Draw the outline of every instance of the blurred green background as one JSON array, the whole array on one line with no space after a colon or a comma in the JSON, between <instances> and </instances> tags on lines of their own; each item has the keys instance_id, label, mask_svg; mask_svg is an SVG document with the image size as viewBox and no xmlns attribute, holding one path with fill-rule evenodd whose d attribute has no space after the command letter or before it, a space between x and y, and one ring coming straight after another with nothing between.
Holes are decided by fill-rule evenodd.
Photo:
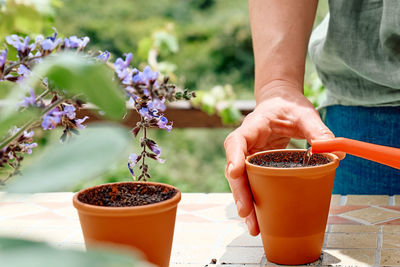
<instances>
[{"instance_id":1,"label":"blurred green background","mask_svg":"<svg viewBox=\"0 0 400 267\"><path fill-rule=\"evenodd\" d=\"M171 80L181 87L207 92L218 85L230 85L237 99L245 99L249 100L253 98L253 58L247 1L239 0L159 0L155 1L141 0L117 0L113 1L101 0L82 1L78 0L68 0L28 1L24 4L13 1L0 0L0 6L7 4L7 9L0 12L0 38L4 41L4 36L11 33L37 34L42 33L50 35L54 26L61 36L90 36L89 50L107 50L111 52L114 59L130 51L134 54L133 65L142 67L148 64L171 76ZM229 192L229 186L224 177L225 155L223 144L225 138L234 127L223 129L175 129L170 133L159 130L152 130L149 135L157 140L163 151L164 165L152 161L150 165L152 180L169 183L178 187L184 192ZM132 179L124 161L119 164L110 167L110 171L97 179L65 190L75 190L95 184ZM311 64L307 60L305 80L305 94L316 106L320 102L324 91ZM328 8L327 1L320 1L315 26L324 18ZM44 144L60 136L59 132L41 133L40 143ZM132 139L132 153L139 150L138 140ZM41 154L38 148L32 155Z\"/></svg>"}]
</instances>

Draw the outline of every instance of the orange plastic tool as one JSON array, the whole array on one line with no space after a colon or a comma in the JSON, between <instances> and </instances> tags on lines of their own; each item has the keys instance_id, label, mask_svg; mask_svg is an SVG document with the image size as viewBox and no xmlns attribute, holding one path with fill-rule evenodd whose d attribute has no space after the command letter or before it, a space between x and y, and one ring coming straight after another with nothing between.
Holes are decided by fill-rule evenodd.
<instances>
[{"instance_id":1,"label":"orange plastic tool","mask_svg":"<svg viewBox=\"0 0 400 267\"><path fill-rule=\"evenodd\" d=\"M383 164L400 170L400 149L396 148L373 144L350 139L346 138L339 137L334 139L324 140L318 140L312 141L311 148L312 153L317 153L339 151L345 152L349 154L363 158Z\"/></svg>"}]
</instances>

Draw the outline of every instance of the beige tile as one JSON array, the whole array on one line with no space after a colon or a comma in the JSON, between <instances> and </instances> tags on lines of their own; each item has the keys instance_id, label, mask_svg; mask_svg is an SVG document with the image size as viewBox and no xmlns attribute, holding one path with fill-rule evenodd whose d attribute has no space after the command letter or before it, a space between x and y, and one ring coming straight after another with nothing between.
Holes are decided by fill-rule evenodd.
<instances>
[{"instance_id":1,"label":"beige tile","mask_svg":"<svg viewBox=\"0 0 400 267\"><path fill-rule=\"evenodd\" d=\"M322 263L323 265L348 266L364 266L373 265L375 260L375 249L323 249L323 258Z\"/></svg>"},{"instance_id":2,"label":"beige tile","mask_svg":"<svg viewBox=\"0 0 400 267\"><path fill-rule=\"evenodd\" d=\"M389 197L385 195L348 195L346 205L388 205L388 203Z\"/></svg>"},{"instance_id":3,"label":"beige tile","mask_svg":"<svg viewBox=\"0 0 400 267\"><path fill-rule=\"evenodd\" d=\"M4 203L0 205L0 216L9 217L16 217L16 216L32 214L41 212L46 210L44 208L26 203L22 203L4 204Z\"/></svg>"},{"instance_id":4,"label":"beige tile","mask_svg":"<svg viewBox=\"0 0 400 267\"><path fill-rule=\"evenodd\" d=\"M400 250L396 249L383 249L381 252L381 259L380 264L383 266L400 266Z\"/></svg>"},{"instance_id":5,"label":"beige tile","mask_svg":"<svg viewBox=\"0 0 400 267\"><path fill-rule=\"evenodd\" d=\"M387 233L396 233L400 234L400 225L384 225L382 230L384 234Z\"/></svg>"},{"instance_id":6,"label":"beige tile","mask_svg":"<svg viewBox=\"0 0 400 267\"><path fill-rule=\"evenodd\" d=\"M34 226L38 224L38 221L34 220L23 220L16 218L14 219L8 219L0 220L0 228L5 227L11 226L18 227L22 227L26 228Z\"/></svg>"},{"instance_id":7,"label":"beige tile","mask_svg":"<svg viewBox=\"0 0 400 267\"><path fill-rule=\"evenodd\" d=\"M202 203L206 197L206 194L204 193L182 193L182 197L180 203L184 204L189 203Z\"/></svg>"},{"instance_id":8,"label":"beige tile","mask_svg":"<svg viewBox=\"0 0 400 267\"><path fill-rule=\"evenodd\" d=\"M357 234L353 233L349 234L341 233L330 233L327 237L326 244L326 248L376 248L377 242L377 234Z\"/></svg>"},{"instance_id":9,"label":"beige tile","mask_svg":"<svg viewBox=\"0 0 400 267\"><path fill-rule=\"evenodd\" d=\"M330 232L337 233L376 233L378 232L380 227L379 226L371 225L332 225L331 228Z\"/></svg>"},{"instance_id":10,"label":"beige tile","mask_svg":"<svg viewBox=\"0 0 400 267\"><path fill-rule=\"evenodd\" d=\"M264 251L262 247L228 247L224 248L220 248L215 252L211 253L211 258L216 258L218 263L223 264L260 264L264 254Z\"/></svg>"},{"instance_id":11,"label":"beige tile","mask_svg":"<svg viewBox=\"0 0 400 267\"><path fill-rule=\"evenodd\" d=\"M32 194L29 199L30 201L35 202L65 202L70 201L72 206L72 198L74 194L75 193L69 192L55 192L53 193L40 193Z\"/></svg>"},{"instance_id":12,"label":"beige tile","mask_svg":"<svg viewBox=\"0 0 400 267\"><path fill-rule=\"evenodd\" d=\"M75 220L79 220L79 218L77 210L73 207L69 207L58 209L57 208L56 213L62 216L64 216L68 218L68 219Z\"/></svg>"},{"instance_id":13,"label":"beige tile","mask_svg":"<svg viewBox=\"0 0 400 267\"><path fill-rule=\"evenodd\" d=\"M232 204L228 206L221 206L195 212L192 212L192 214L201 216L210 220L213 220L222 221L234 218L239 218L237 212L236 208L234 204Z\"/></svg>"},{"instance_id":14,"label":"beige tile","mask_svg":"<svg viewBox=\"0 0 400 267\"><path fill-rule=\"evenodd\" d=\"M394 197L395 201L394 205L399 206L400 206L400 195L395 195Z\"/></svg>"},{"instance_id":15,"label":"beige tile","mask_svg":"<svg viewBox=\"0 0 400 267\"><path fill-rule=\"evenodd\" d=\"M190 245L203 246L208 247L215 246L218 241L223 238L223 231L221 232L215 230L209 231L192 231L194 232L179 231L179 229L176 230L174 234L174 243L178 244L181 246L192 246Z\"/></svg>"},{"instance_id":16,"label":"beige tile","mask_svg":"<svg viewBox=\"0 0 400 267\"><path fill-rule=\"evenodd\" d=\"M361 219L370 223L377 223L383 221L400 217L400 213L393 211L391 211L384 209L374 207L370 207L364 209L351 211L347 212L346 215L357 219Z\"/></svg>"},{"instance_id":17,"label":"beige tile","mask_svg":"<svg viewBox=\"0 0 400 267\"><path fill-rule=\"evenodd\" d=\"M213 257L211 255L213 249L211 246L207 247L185 246L178 246L174 242L173 245L171 255L171 261L170 259L171 264L198 264L198 266L203 266L206 264L208 264Z\"/></svg>"},{"instance_id":18,"label":"beige tile","mask_svg":"<svg viewBox=\"0 0 400 267\"><path fill-rule=\"evenodd\" d=\"M28 239L45 242L56 243L61 243L71 235L71 232L65 231L62 229L44 229L32 228L25 232L21 235L21 238Z\"/></svg>"},{"instance_id":19,"label":"beige tile","mask_svg":"<svg viewBox=\"0 0 400 267\"><path fill-rule=\"evenodd\" d=\"M204 201L206 203L213 203L227 205L234 204L234 200L232 194L230 193L213 193L205 195L207 196Z\"/></svg>"},{"instance_id":20,"label":"beige tile","mask_svg":"<svg viewBox=\"0 0 400 267\"><path fill-rule=\"evenodd\" d=\"M238 247L242 246L247 247L261 247L263 246L261 238L261 234L256 237L251 236L248 232L246 225L244 223L239 225L234 225L225 236L222 242L221 246L231 246Z\"/></svg>"},{"instance_id":21,"label":"beige tile","mask_svg":"<svg viewBox=\"0 0 400 267\"><path fill-rule=\"evenodd\" d=\"M335 195L337 194L331 196L331 201L330 205L332 206L341 204L340 203L341 195Z\"/></svg>"},{"instance_id":22,"label":"beige tile","mask_svg":"<svg viewBox=\"0 0 400 267\"><path fill-rule=\"evenodd\" d=\"M382 248L393 248L400 249L400 235L398 234L383 234L383 239Z\"/></svg>"}]
</instances>

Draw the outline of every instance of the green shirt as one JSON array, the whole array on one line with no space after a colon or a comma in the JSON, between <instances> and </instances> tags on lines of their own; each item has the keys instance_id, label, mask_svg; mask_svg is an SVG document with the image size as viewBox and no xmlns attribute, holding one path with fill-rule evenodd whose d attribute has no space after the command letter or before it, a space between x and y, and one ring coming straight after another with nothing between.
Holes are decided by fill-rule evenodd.
<instances>
[{"instance_id":1,"label":"green shirt","mask_svg":"<svg viewBox=\"0 0 400 267\"><path fill-rule=\"evenodd\" d=\"M327 96L323 106L332 105L383 106L400 106L400 0L329 0L329 13L320 25L312 33L309 46L309 54L316 67L317 73L324 84L327 92Z\"/></svg>"}]
</instances>

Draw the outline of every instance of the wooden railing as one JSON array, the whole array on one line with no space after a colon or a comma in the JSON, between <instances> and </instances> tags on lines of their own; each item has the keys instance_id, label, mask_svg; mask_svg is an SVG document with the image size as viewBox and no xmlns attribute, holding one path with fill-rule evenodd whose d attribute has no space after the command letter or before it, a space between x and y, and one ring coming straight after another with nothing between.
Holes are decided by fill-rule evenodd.
<instances>
[{"instance_id":1,"label":"wooden railing","mask_svg":"<svg viewBox=\"0 0 400 267\"><path fill-rule=\"evenodd\" d=\"M168 106L167 110L164 113L168 120L173 121L174 128L220 128L233 127L235 126L223 125L219 116L215 115L209 115L200 109L194 108L187 102L177 102ZM94 108L87 107L80 110L77 115L80 118L86 115L89 116L88 122L93 122L103 120L98 111ZM239 101L235 101L234 106L244 115L246 115L253 111L255 105L255 101L245 101L241 100ZM127 114L122 122L125 125L129 127L134 127L139 119L139 117L137 113L130 110Z\"/></svg>"}]
</instances>

